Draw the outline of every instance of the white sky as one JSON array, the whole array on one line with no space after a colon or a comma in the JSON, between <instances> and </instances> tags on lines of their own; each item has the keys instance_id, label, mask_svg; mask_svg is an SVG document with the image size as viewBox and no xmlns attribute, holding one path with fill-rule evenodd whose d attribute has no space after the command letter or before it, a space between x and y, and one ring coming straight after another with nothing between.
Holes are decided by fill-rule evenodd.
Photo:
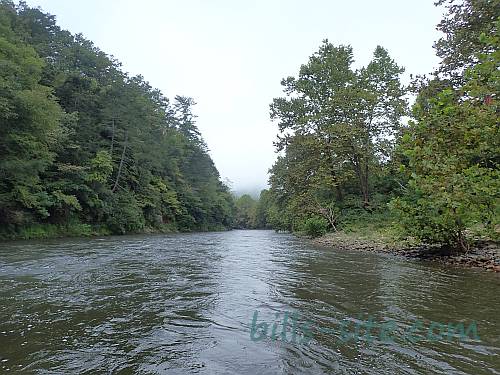
<instances>
[{"instance_id":1,"label":"white sky","mask_svg":"<svg viewBox=\"0 0 500 375\"><path fill-rule=\"evenodd\" d=\"M406 69L404 82L408 82L410 74L422 74L431 72L438 62L431 45L440 35L434 28L441 18L442 10L433 6L434 0L323 0L275 0L252 1L248 0L141 0L27 0L28 5L37 6L57 17L58 24L73 33L80 32L105 52L114 56L123 63L123 69L133 75L141 74L155 87L171 98L178 94L193 97L198 104L195 108L199 127L211 151L211 155L223 178L231 179L233 189L239 191L254 191L266 186L267 172L275 160L273 144L278 127L269 120L269 105L274 97L281 96L280 79L298 73L299 68L327 37L333 44L349 44L353 46L357 66L367 65L377 44L387 48L392 57Z\"/></svg>"}]
</instances>

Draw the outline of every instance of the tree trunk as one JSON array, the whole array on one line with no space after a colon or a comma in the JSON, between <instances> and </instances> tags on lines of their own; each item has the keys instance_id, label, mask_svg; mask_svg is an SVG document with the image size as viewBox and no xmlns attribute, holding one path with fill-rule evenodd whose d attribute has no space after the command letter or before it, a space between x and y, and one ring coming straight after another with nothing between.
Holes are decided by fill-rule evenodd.
<instances>
[{"instance_id":1,"label":"tree trunk","mask_svg":"<svg viewBox=\"0 0 500 375\"><path fill-rule=\"evenodd\" d=\"M334 185L336 192L337 201L342 203L343 199L342 188L339 181L337 174L336 174L334 162L332 156L332 152L330 149L331 141L332 140L328 139L327 144L326 153L328 157L328 163L332 180L332 182L336 185Z\"/></svg>"},{"instance_id":2,"label":"tree trunk","mask_svg":"<svg viewBox=\"0 0 500 375\"><path fill-rule=\"evenodd\" d=\"M359 157L355 154L351 162L353 165L360 184L360 190L363 201L364 208L368 207L370 203L369 195L368 180L368 164L366 160L365 165L361 165L359 161Z\"/></svg>"}]
</instances>

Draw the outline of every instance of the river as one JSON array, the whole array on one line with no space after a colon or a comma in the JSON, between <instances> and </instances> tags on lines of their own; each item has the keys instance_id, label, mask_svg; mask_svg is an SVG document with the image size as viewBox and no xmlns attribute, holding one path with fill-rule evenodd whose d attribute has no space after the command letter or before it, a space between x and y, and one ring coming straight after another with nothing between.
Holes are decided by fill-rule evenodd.
<instances>
[{"instance_id":1,"label":"river","mask_svg":"<svg viewBox=\"0 0 500 375\"><path fill-rule=\"evenodd\" d=\"M271 231L235 231L226 232L7 242L0 245L0 373L49 374L332 374L500 374L500 279L498 275L480 270L452 268L379 254L343 251L312 246L305 240Z\"/></svg>"}]
</instances>

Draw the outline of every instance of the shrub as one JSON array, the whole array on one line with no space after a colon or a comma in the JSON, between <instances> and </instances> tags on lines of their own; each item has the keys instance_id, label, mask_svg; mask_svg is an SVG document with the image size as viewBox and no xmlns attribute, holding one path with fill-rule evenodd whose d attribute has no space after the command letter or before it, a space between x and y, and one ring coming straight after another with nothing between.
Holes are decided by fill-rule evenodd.
<instances>
[{"instance_id":1,"label":"shrub","mask_svg":"<svg viewBox=\"0 0 500 375\"><path fill-rule=\"evenodd\" d=\"M303 226L303 230L306 235L314 238L319 237L323 235L327 232L328 224L326 220L320 217L315 216L309 218L304 221Z\"/></svg>"},{"instance_id":2,"label":"shrub","mask_svg":"<svg viewBox=\"0 0 500 375\"><path fill-rule=\"evenodd\" d=\"M113 234L122 234L141 231L145 226L145 220L142 212L134 196L130 193L123 192L116 194L111 202L112 206L112 210L106 222L107 225Z\"/></svg>"}]
</instances>

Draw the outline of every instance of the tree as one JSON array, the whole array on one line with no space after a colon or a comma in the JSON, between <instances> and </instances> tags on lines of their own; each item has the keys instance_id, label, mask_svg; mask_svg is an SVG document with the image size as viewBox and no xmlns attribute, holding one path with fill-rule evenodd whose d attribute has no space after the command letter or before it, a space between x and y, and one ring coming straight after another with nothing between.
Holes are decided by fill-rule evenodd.
<instances>
[{"instance_id":1,"label":"tree","mask_svg":"<svg viewBox=\"0 0 500 375\"><path fill-rule=\"evenodd\" d=\"M67 225L83 225L87 234L89 225L99 231L118 233L146 230L206 230L230 228L233 222L234 203L227 187L223 184L195 122L192 98L178 96L171 102L158 90L153 88L140 75L132 77L122 72L120 63L100 50L80 34L74 35L56 25L55 17L21 2L17 5L10 1L0 0L0 138L0 222L14 224L0 235L14 237L31 225L57 225L63 235Z\"/></svg>"},{"instance_id":2,"label":"tree","mask_svg":"<svg viewBox=\"0 0 500 375\"><path fill-rule=\"evenodd\" d=\"M356 189L365 209L371 210L371 193L372 177L389 158L393 148L393 140L400 130L400 119L406 112L405 89L400 85L399 77L403 70L389 56L388 52L380 46L376 48L373 59L365 69L353 70L351 66L353 61L352 50L349 46L336 47L325 40L316 53L311 56L307 64L301 66L298 78L291 77L281 80L286 96L274 99L271 105L271 119L278 120L279 135L276 150L283 153L271 170L271 192L281 210L288 213L286 223L282 222L279 226L287 226L291 229L299 228L308 217L321 216L333 230L337 226L346 194L352 194Z\"/></svg>"},{"instance_id":3,"label":"tree","mask_svg":"<svg viewBox=\"0 0 500 375\"><path fill-rule=\"evenodd\" d=\"M359 107L357 118L359 122L350 138L349 143L353 149L351 159L354 168L359 179L365 207L369 205L370 200L369 185L370 168L379 161L388 158L393 147L391 142L401 129L401 117L406 114L407 103L404 98L405 92L400 82L400 76L404 70L397 65L389 56L388 51L377 45L373 59L366 68L362 68L359 73L358 86L360 94L360 99L357 103Z\"/></svg>"},{"instance_id":4,"label":"tree","mask_svg":"<svg viewBox=\"0 0 500 375\"><path fill-rule=\"evenodd\" d=\"M235 203L236 211L235 223L235 227L239 229L252 229L256 228L256 211L257 203L249 194L245 194L240 197L236 199Z\"/></svg>"},{"instance_id":5,"label":"tree","mask_svg":"<svg viewBox=\"0 0 500 375\"><path fill-rule=\"evenodd\" d=\"M490 236L497 237L496 227L499 223L500 183L499 163L500 135L498 125L498 104L500 56L499 45L500 34L488 36L482 33L481 41L489 46L483 49L494 52L477 54L478 63L466 69L461 79L465 83L455 90L448 88L441 91L434 98L427 101L427 107L423 109L418 101L414 109L416 121L412 123L410 131L404 138L405 153L409 159L409 168L410 180L407 194L393 203L400 212L407 232L417 238L425 241L449 244L467 250L469 246L468 240L477 230L487 229Z\"/></svg>"},{"instance_id":6,"label":"tree","mask_svg":"<svg viewBox=\"0 0 500 375\"><path fill-rule=\"evenodd\" d=\"M481 35L495 35L498 30L497 20L500 13L500 0L437 0L436 5L441 6L445 5L448 11L446 15L436 28L445 34L434 45L438 57L442 59L437 75L444 79L448 79L455 88L464 84L464 70L473 66L478 63L479 54L486 54L494 52L494 46L480 41Z\"/></svg>"},{"instance_id":7,"label":"tree","mask_svg":"<svg viewBox=\"0 0 500 375\"><path fill-rule=\"evenodd\" d=\"M15 14L10 7L0 9L0 59L2 67L0 71L0 181L0 219L2 225L13 224L25 224L30 212L37 214L40 219L48 216L47 208L52 204L51 200L68 198L60 194L51 197L44 189L40 179L41 175L54 161L54 149L62 137L60 123L64 115L52 93L52 89L39 84L44 63L31 46L26 45L12 30L12 23Z\"/></svg>"},{"instance_id":8,"label":"tree","mask_svg":"<svg viewBox=\"0 0 500 375\"><path fill-rule=\"evenodd\" d=\"M265 189L260 192L259 200L257 202L255 217L256 225L257 228L264 229L271 228L270 219L270 210L273 204L272 196L269 190Z\"/></svg>"}]
</instances>

